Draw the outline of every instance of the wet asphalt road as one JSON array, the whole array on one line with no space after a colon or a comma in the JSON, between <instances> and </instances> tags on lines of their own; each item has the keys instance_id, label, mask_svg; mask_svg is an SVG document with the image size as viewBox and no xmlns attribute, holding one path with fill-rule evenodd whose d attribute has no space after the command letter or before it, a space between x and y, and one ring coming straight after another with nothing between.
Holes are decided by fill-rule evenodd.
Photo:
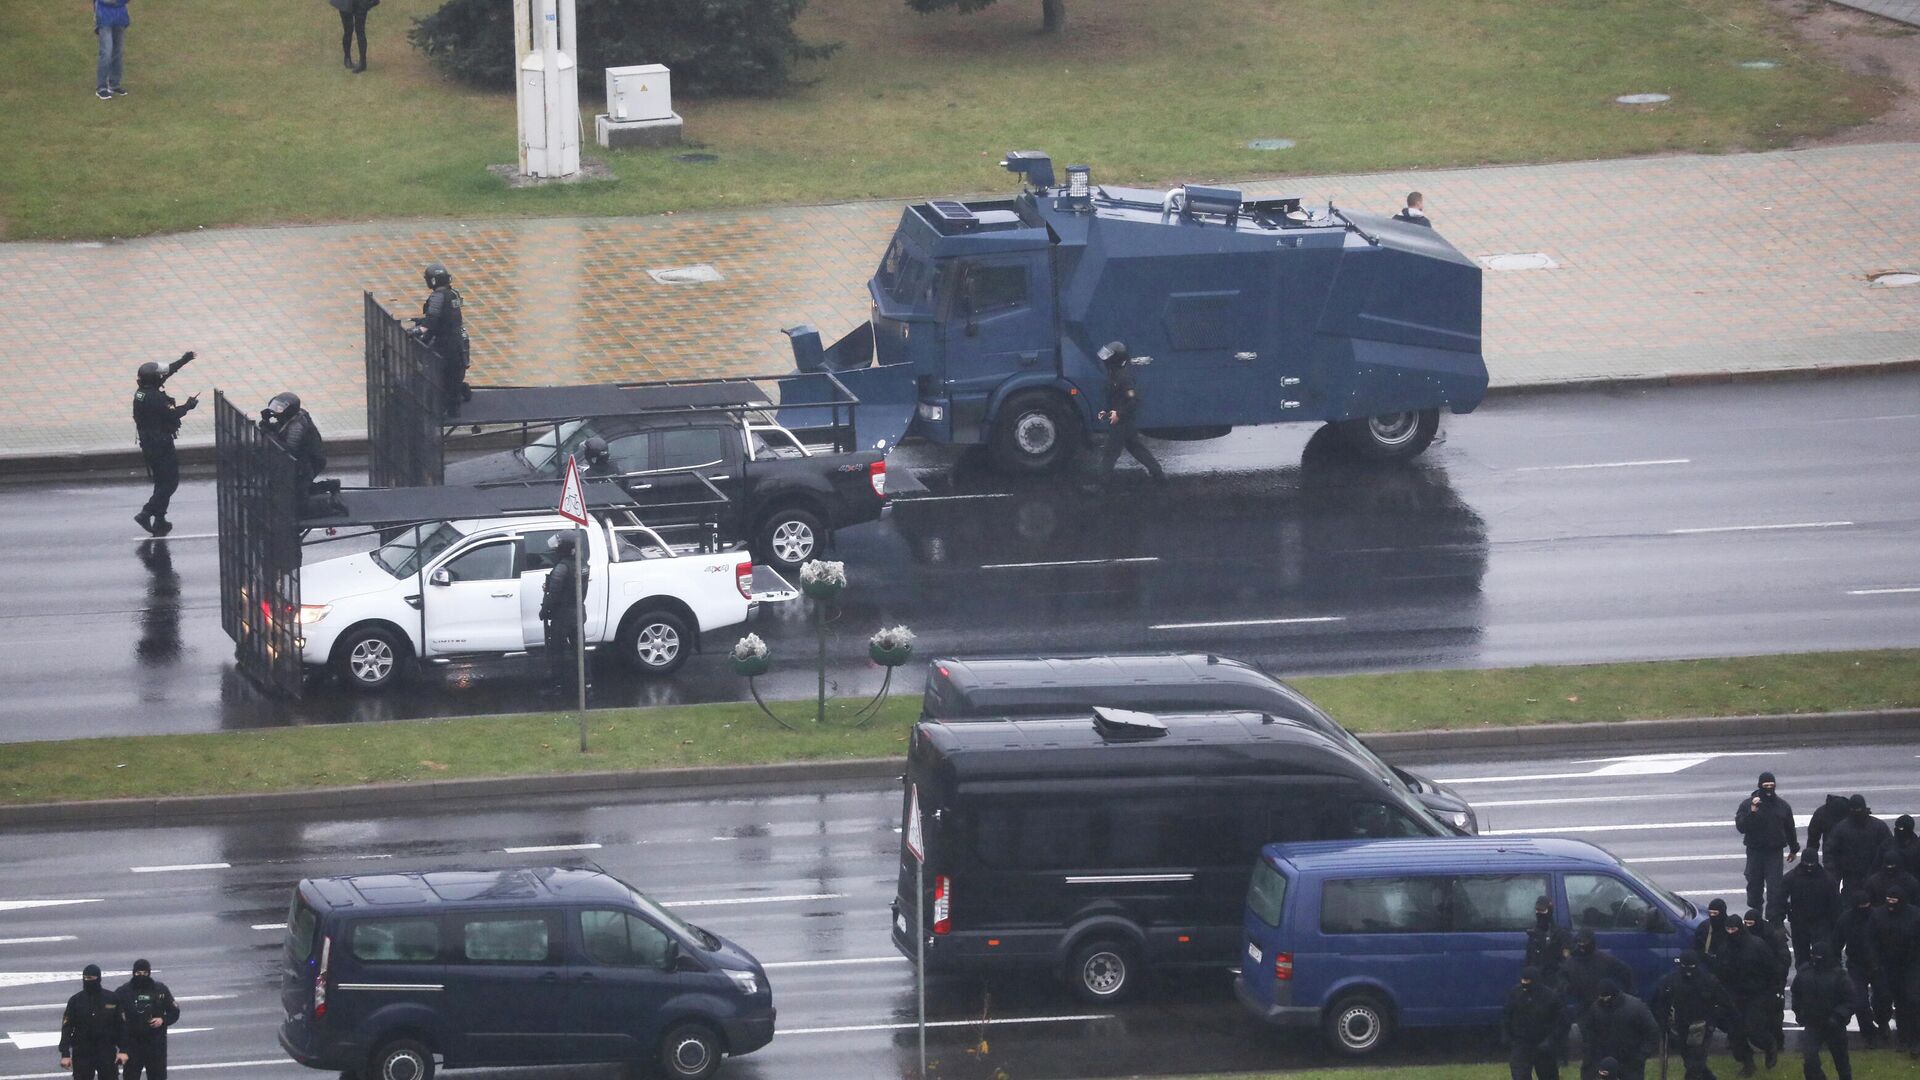
<instances>
[{"instance_id":1,"label":"wet asphalt road","mask_svg":"<svg viewBox=\"0 0 1920 1080\"><path fill-rule=\"evenodd\" d=\"M830 679L840 693L871 692L881 672L865 659L865 637L878 626L907 623L920 635L918 652L1212 650L1251 659L1282 673L1581 662L1920 645L1920 376L1904 375L1501 399L1443 426L1444 441L1411 466L1357 467L1322 453L1308 426L1253 429L1208 443L1157 443L1175 479L1158 489L1130 464L1108 496L1087 496L1059 478L1014 482L988 473L974 458L909 447L893 463L924 476L928 497L898 500L884 521L843 532L838 551L852 577L831 653ZM265 699L235 673L218 618L211 482L189 482L175 501L176 536L164 543L141 543L129 519L146 492L127 482L0 487L0 645L9 692L0 703L0 741L539 709L537 663L522 659L439 668L398 693L366 699L321 681L298 703ZM673 682L644 683L607 664L595 676L595 706L741 698L745 688L717 654L695 658ZM761 684L771 696L812 693L810 610L795 602L758 611L752 626L775 646L777 670ZM723 651L742 630L709 644ZM921 676L905 668L908 693Z\"/></svg>"},{"instance_id":2,"label":"wet asphalt road","mask_svg":"<svg viewBox=\"0 0 1920 1080\"><path fill-rule=\"evenodd\" d=\"M50 1040L81 965L98 960L117 986L135 957L146 957L185 1004L170 1053L178 1071L289 1080L319 1075L281 1060L276 1044L278 967L289 889L302 876L592 860L768 962L780 1027L770 1047L728 1063L723 1074L740 1080L907 1076L915 1071L913 971L891 948L888 923L899 850L900 793L892 784L762 792L739 789L535 800L513 808L455 804L432 814L325 819L294 814L171 828L0 833L0 1080L57 1076ZM1668 745L1649 755L1539 753L1505 760L1437 760L1421 767L1474 799L1490 832L1579 836L1602 844L1700 905L1717 894L1744 904L1732 811L1761 769L1773 769L1802 821L1826 792L1862 792L1885 818L1920 808L1920 735L1902 742L1843 748L1764 744L1716 755L1724 747ZM1141 1000L1110 1010L1086 1009L1045 980L935 980L929 996L929 1051L942 1077L1099 1077L1281 1068L1331 1063L1315 1039L1267 1032L1232 1000L1226 974L1155 979ZM1387 1056L1398 1063L1493 1057L1490 1032L1411 1035ZM589 844L573 851L505 853L506 848ZM474 1075L525 1078L563 1074L519 1069Z\"/></svg>"}]
</instances>

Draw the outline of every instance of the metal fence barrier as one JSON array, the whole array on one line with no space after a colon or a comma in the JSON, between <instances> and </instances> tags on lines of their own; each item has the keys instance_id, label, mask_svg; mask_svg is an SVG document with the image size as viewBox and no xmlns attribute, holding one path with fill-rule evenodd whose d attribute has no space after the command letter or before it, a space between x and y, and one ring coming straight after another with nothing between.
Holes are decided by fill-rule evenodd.
<instances>
[{"instance_id":1,"label":"metal fence barrier","mask_svg":"<svg viewBox=\"0 0 1920 1080\"><path fill-rule=\"evenodd\" d=\"M444 481L444 452L441 423L444 391L437 357L369 292L364 292L365 372L369 450L369 484L374 487L413 487L438 486Z\"/></svg>"},{"instance_id":2,"label":"metal fence barrier","mask_svg":"<svg viewBox=\"0 0 1920 1080\"><path fill-rule=\"evenodd\" d=\"M294 458L262 432L248 415L216 390L214 399L221 618L224 631L235 641L238 669L258 685L270 691L300 697L304 676L300 622L300 570L302 549L299 521L301 502Z\"/></svg>"}]
</instances>

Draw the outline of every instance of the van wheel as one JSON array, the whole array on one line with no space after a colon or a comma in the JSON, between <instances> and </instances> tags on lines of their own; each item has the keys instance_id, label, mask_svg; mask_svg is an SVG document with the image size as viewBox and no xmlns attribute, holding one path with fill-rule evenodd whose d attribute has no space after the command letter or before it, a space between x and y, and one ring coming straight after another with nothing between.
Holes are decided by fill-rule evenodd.
<instances>
[{"instance_id":1,"label":"van wheel","mask_svg":"<svg viewBox=\"0 0 1920 1080\"><path fill-rule=\"evenodd\" d=\"M659 1057L661 1066L666 1075L677 1080L704 1080L714 1074L720 1066L723 1053L719 1038L711 1029L702 1024L689 1022L680 1024L669 1030L661 1043Z\"/></svg>"},{"instance_id":2,"label":"van wheel","mask_svg":"<svg viewBox=\"0 0 1920 1080\"><path fill-rule=\"evenodd\" d=\"M1323 1032L1330 1047L1344 1056L1361 1057L1374 1053L1386 1042L1392 1030L1392 1015L1379 999L1369 994L1354 994L1341 999L1323 1013Z\"/></svg>"},{"instance_id":3,"label":"van wheel","mask_svg":"<svg viewBox=\"0 0 1920 1080\"><path fill-rule=\"evenodd\" d=\"M1383 461L1411 459L1425 450L1436 435L1439 421L1437 407L1377 415L1338 422L1334 426L1347 446L1358 456L1367 460Z\"/></svg>"},{"instance_id":4,"label":"van wheel","mask_svg":"<svg viewBox=\"0 0 1920 1080\"><path fill-rule=\"evenodd\" d=\"M1091 1004L1106 1005L1119 1001L1130 995L1137 980L1138 954L1130 945L1114 940L1097 940L1083 944L1075 951L1068 973L1070 987L1077 997Z\"/></svg>"},{"instance_id":5,"label":"van wheel","mask_svg":"<svg viewBox=\"0 0 1920 1080\"><path fill-rule=\"evenodd\" d=\"M1013 473L1038 473L1052 470L1068 461L1081 440L1074 415L1057 394L1044 391L1031 391L1016 395L1001 408L990 442L990 450L994 463L1003 471Z\"/></svg>"},{"instance_id":6,"label":"van wheel","mask_svg":"<svg viewBox=\"0 0 1920 1080\"><path fill-rule=\"evenodd\" d=\"M672 674L684 663L692 642L683 620L668 612L658 609L641 613L623 626L619 636L621 653L643 676L662 677Z\"/></svg>"},{"instance_id":7,"label":"van wheel","mask_svg":"<svg viewBox=\"0 0 1920 1080\"><path fill-rule=\"evenodd\" d=\"M423 1043L409 1039L399 1039L384 1045L369 1058L369 1064L363 1075L369 1080L431 1080L435 1072L433 1054Z\"/></svg>"},{"instance_id":8,"label":"van wheel","mask_svg":"<svg viewBox=\"0 0 1920 1080\"><path fill-rule=\"evenodd\" d=\"M392 631L374 625L348 632L336 645L333 652L333 663L336 675L346 685L361 692L380 692L388 689L400 680L407 655L406 647Z\"/></svg>"}]
</instances>

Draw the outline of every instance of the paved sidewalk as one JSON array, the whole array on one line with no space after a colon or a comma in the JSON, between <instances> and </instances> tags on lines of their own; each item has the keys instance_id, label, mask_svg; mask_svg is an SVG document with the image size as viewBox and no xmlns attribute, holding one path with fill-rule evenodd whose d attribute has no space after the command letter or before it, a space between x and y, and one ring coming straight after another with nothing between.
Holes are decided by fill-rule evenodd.
<instances>
[{"instance_id":1,"label":"paved sidewalk","mask_svg":"<svg viewBox=\"0 0 1920 1080\"><path fill-rule=\"evenodd\" d=\"M619 219L406 223L211 231L104 245L0 244L0 367L9 388L0 401L0 457L131 449L129 403L135 366L195 348L202 358L173 381L176 396L218 385L250 407L287 388L300 392L331 439L364 433L359 292L363 287L409 311L423 295L418 268L433 257L448 263L467 298L477 381L499 383L776 372L791 366L781 326L813 321L829 340L866 317L864 286L899 215L899 202ZM1485 351L1495 385L1840 367L1920 360L1920 288L1871 288L1867 275L1886 270L1920 271L1920 219L1912 179L1920 174L1920 144L1883 144L1788 152L1307 178L1246 186L1387 211L1418 187L1442 233L1470 256L1542 252L1557 268L1487 272L1484 297ZM715 266L725 280L697 285L657 285L645 271L699 263ZM182 443L211 442L205 412L189 417Z\"/></svg>"},{"instance_id":2,"label":"paved sidewalk","mask_svg":"<svg viewBox=\"0 0 1920 1080\"><path fill-rule=\"evenodd\" d=\"M1839 4L1868 13L1920 27L1920 0L1834 0Z\"/></svg>"}]
</instances>

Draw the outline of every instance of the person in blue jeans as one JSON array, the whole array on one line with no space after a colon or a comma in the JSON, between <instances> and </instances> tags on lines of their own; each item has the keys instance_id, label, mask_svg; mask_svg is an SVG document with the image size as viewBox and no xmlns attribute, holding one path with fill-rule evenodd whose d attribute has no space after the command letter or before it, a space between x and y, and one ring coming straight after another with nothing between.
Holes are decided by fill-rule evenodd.
<instances>
[{"instance_id":1,"label":"person in blue jeans","mask_svg":"<svg viewBox=\"0 0 1920 1080\"><path fill-rule=\"evenodd\" d=\"M93 0L96 24L95 28L99 41L96 84L96 98L106 100L128 93L121 85L125 34L130 21L127 6L129 0Z\"/></svg>"}]
</instances>

